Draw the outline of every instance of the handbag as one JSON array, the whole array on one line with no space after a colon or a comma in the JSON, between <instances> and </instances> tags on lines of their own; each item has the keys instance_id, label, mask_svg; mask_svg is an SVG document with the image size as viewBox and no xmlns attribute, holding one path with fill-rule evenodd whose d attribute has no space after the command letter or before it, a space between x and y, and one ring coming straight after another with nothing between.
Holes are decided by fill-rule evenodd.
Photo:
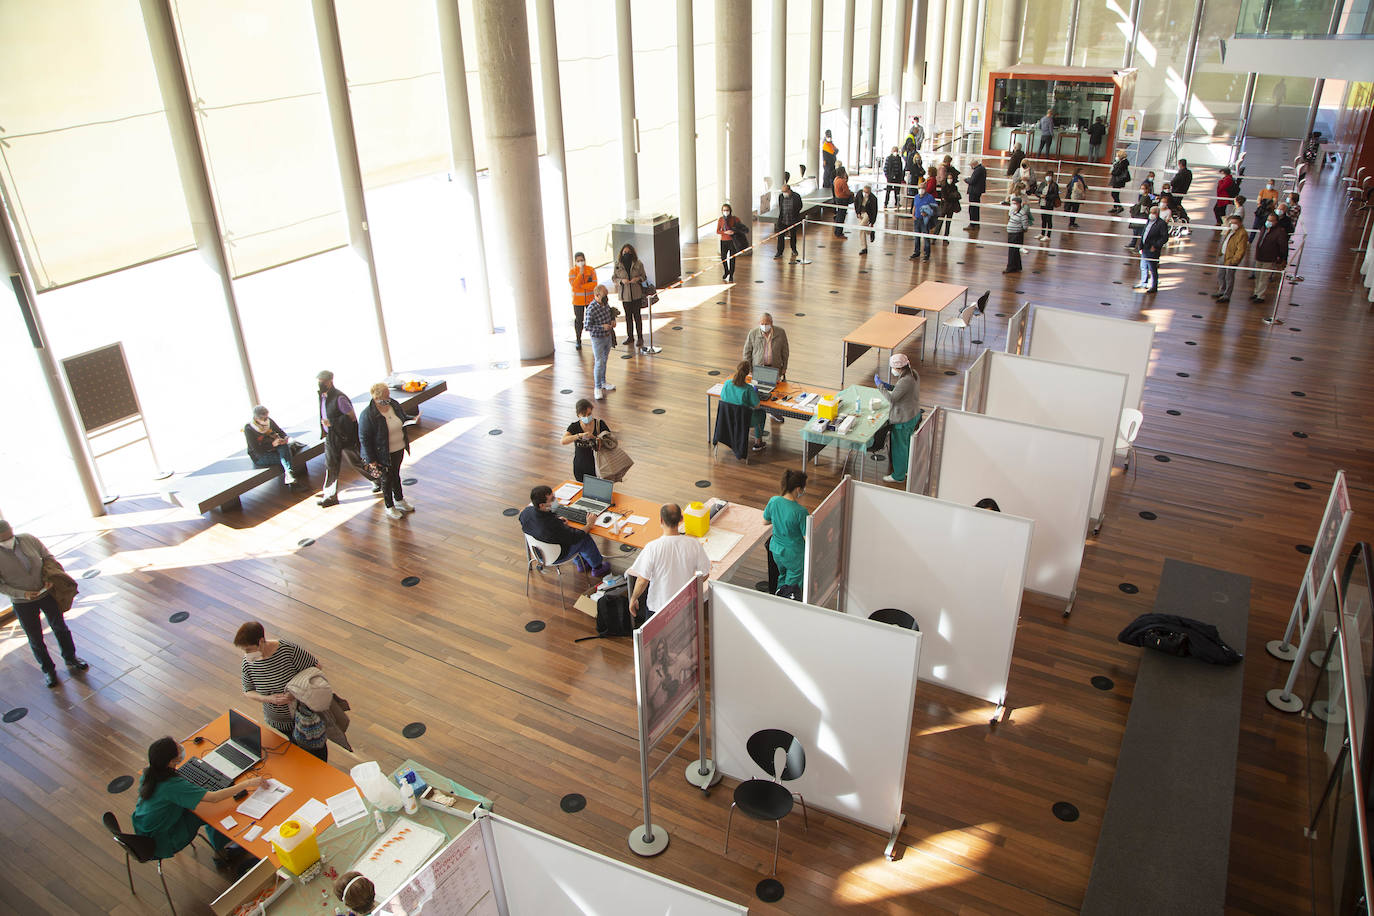
<instances>
[{"instance_id":1,"label":"handbag","mask_svg":"<svg viewBox=\"0 0 1374 916\"><path fill-rule=\"evenodd\" d=\"M620 482L633 464L633 460L619 444L613 433L607 431L600 434L597 440L597 454L596 463L599 477L616 482Z\"/></svg>"},{"instance_id":2,"label":"handbag","mask_svg":"<svg viewBox=\"0 0 1374 916\"><path fill-rule=\"evenodd\" d=\"M645 281L642 285L646 299L649 305L657 304L659 297L657 293L656 288L652 283Z\"/></svg>"},{"instance_id":3,"label":"handbag","mask_svg":"<svg viewBox=\"0 0 1374 916\"><path fill-rule=\"evenodd\" d=\"M375 482L382 480L385 475L385 467L378 462L365 462L362 467L361 471L368 479Z\"/></svg>"}]
</instances>

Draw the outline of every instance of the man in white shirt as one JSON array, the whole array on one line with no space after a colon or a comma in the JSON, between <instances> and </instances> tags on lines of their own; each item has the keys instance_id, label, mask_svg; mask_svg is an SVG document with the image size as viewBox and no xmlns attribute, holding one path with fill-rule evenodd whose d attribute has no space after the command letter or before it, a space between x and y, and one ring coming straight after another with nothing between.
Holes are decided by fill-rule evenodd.
<instances>
[{"instance_id":1,"label":"man in white shirt","mask_svg":"<svg viewBox=\"0 0 1374 916\"><path fill-rule=\"evenodd\" d=\"M626 574L637 579L630 601L631 617L640 618L640 606L645 607L645 618L660 610L696 575L710 575L711 561L698 538L679 534L678 529L683 519L681 508L676 504L669 503L661 506L660 517L663 535L647 544ZM647 601L642 600L647 589Z\"/></svg>"}]
</instances>

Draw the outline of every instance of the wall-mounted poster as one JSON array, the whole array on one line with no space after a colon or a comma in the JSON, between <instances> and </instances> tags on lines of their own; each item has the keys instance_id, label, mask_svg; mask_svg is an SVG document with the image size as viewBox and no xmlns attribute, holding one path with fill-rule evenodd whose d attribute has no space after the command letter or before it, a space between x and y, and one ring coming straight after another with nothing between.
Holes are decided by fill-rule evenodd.
<instances>
[{"instance_id":1,"label":"wall-mounted poster","mask_svg":"<svg viewBox=\"0 0 1374 916\"><path fill-rule=\"evenodd\" d=\"M1121 112L1121 119L1117 139L1118 143L1135 143L1140 141L1145 113L1145 109L1126 109Z\"/></svg>"}]
</instances>

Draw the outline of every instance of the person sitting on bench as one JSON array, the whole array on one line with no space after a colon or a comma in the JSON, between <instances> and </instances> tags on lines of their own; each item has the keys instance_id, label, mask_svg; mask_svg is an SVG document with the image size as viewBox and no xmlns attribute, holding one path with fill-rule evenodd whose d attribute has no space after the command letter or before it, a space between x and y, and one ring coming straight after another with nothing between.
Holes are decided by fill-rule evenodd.
<instances>
[{"instance_id":1,"label":"person sitting on bench","mask_svg":"<svg viewBox=\"0 0 1374 916\"><path fill-rule=\"evenodd\" d=\"M258 404L253 408L251 421L243 427L249 457L256 468L269 468L279 464L283 469L283 483L287 486L294 486L296 482L292 461L292 442L285 432L270 417L268 407Z\"/></svg>"}]
</instances>

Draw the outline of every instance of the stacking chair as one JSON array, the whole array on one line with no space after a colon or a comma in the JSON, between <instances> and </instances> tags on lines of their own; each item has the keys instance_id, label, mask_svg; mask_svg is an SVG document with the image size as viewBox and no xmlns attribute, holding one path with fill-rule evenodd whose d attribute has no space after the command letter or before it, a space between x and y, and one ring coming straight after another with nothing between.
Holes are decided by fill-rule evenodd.
<instances>
[{"instance_id":1,"label":"stacking chair","mask_svg":"<svg viewBox=\"0 0 1374 916\"><path fill-rule=\"evenodd\" d=\"M716 422L711 443L711 448L713 457L717 444L724 444L733 452L738 459L748 463L751 443L751 429L753 409L744 405L730 403L720 400L717 406Z\"/></svg>"},{"instance_id":2,"label":"stacking chair","mask_svg":"<svg viewBox=\"0 0 1374 916\"><path fill-rule=\"evenodd\" d=\"M752 819L763 821L775 820L776 830L772 875L776 875L780 834L780 820L792 811L794 797L801 802L805 829L809 829L804 799L800 794L792 792L781 783L799 778L805 770L805 752L800 742L792 734L776 729L765 729L752 734L746 743L747 750L754 763L774 779L748 779L736 787L727 822L725 849L727 854L732 819L736 807ZM784 763L780 771L777 764L777 751L783 751L785 755Z\"/></svg>"},{"instance_id":3,"label":"stacking chair","mask_svg":"<svg viewBox=\"0 0 1374 916\"><path fill-rule=\"evenodd\" d=\"M142 863L155 861L169 907L174 916L176 911L166 883L162 865L162 859L155 855L155 842L153 838L131 833L122 832L115 813L106 811L101 820L116 843L126 854L126 867L131 893L137 895L132 879L131 857Z\"/></svg>"},{"instance_id":4,"label":"stacking chair","mask_svg":"<svg viewBox=\"0 0 1374 916\"><path fill-rule=\"evenodd\" d=\"M577 554L570 554L562 560L556 560L562 549L559 545L540 541L525 533L527 548L527 569L526 592L528 597L531 573L536 569L542 572L546 568L552 568L557 572L561 604L566 611L566 605L562 585L562 567L572 561Z\"/></svg>"},{"instance_id":5,"label":"stacking chair","mask_svg":"<svg viewBox=\"0 0 1374 916\"><path fill-rule=\"evenodd\" d=\"M1134 442L1143 421L1143 415L1141 411L1135 408L1128 407L1123 409L1116 441L1115 456L1125 458L1123 473L1131 468L1134 457Z\"/></svg>"},{"instance_id":6,"label":"stacking chair","mask_svg":"<svg viewBox=\"0 0 1374 916\"><path fill-rule=\"evenodd\" d=\"M991 290L987 290L976 301L976 317L980 323L981 331L978 339L986 341L986 310L990 297Z\"/></svg>"},{"instance_id":7,"label":"stacking chair","mask_svg":"<svg viewBox=\"0 0 1374 916\"><path fill-rule=\"evenodd\" d=\"M920 628L912 615L907 612L894 608L882 608L870 614L868 619L919 632Z\"/></svg>"},{"instance_id":8,"label":"stacking chair","mask_svg":"<svg viewBox=\"0 0 1374 916\"><path fill-rule=\"evenodd\" d=\"M937 333L937 347L939 342L939 336L947 330L952 335L956 335L968 330L973 317L977 312L977 304L964 307L956 316L941 321Z\"/></svg>"}]
</instances>

